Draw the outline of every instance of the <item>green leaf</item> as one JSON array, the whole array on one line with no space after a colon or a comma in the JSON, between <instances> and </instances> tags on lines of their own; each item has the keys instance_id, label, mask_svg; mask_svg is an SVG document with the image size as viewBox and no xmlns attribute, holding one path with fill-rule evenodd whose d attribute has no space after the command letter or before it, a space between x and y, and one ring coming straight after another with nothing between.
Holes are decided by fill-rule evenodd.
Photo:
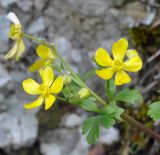
<instances>
[{"instance_id":1,"label":"green leaf","mask_svg":"<svg viewBox=\"0 0 160 155\"><path fill-rule=\"evenodd\" d=\"M104 115L108 116L112 116L112 118L119 120L122 118L120 117L121 115L124 111L124 109L119 107L114 103L116 102L111 102L110 104L106 106L101 109L101 114Z\"/></svg>"},{"instance_id":2,"label":"green leaf","mask_svg":"<svg viewBox=\"0 0 160 155\"><path fill-rule=\"evenodd\" d=\"M83 134L87 134L87 140L89 144L94 144L99 137L100 132L99 125L100 122L99 117L95 116L88 118L84 123L82 128L82 132Z\"/></svg>"},{"instance_id":3,"label":"green leaf","mask_svg":"<svg viewBox=\"0 0 160 155\"><path fill-rule=\"evenodd\" d=\"M107 115L101 115L101 123L106 129L107 127L107 129L115 124L115 118L114 120L113 116Z\"/></svg>"},{"instance_id":4,"label":"green leaf","mask_svg":"<svg viewBox=\"0 0 160 155\"><path fill-rule=\"evenodd\" d=\"M97 69L94 68L90 70L83 76L83 80L85 81L91 77L95 74L95 70Z\"/></svg>"},{"instance_id":5,"label":"green leaf","mask_svg":"<svg viewBox=\"0 0 160 155\"><path fill-rule=\"evenodd\" d=\"M111 79L112 80L108 80L106 84L106 90L108 99L111 100L114 98L116 91L116 87L113 80Z\"/></svg>"},{"instance_id":6,"label":"green leaf","mask_svg":"<svg viewBox=\"0 0 160 155\"><path fill-rule=\"evenodd\" d=\"M83 100L80 104L80 105L84 110L96 112L99 110L95 102L97 100L95 98L91 97L90 98Z\"/></svg>"},{"instance_id":7,"label":"green leaf","mask_svg":"<svg viewBox=\"0 0 160 155\"><path fill-rule=\"evenodd\" d=\"M126 102L127 103L134 104L138 102L139 103L141 103L143 100L142 96L139 91L135 89L136 90L125 89L123 90L116 95L115 99L118 101Z\"/></svg>"},{"instance_id":8,"label":"green leaf","mask_svg":"<svg viewBox=\"0 0 160 155\"><path fill-rule=\"evenodd\" d=\"M115 110L114 117L115 119L120 120L121 119L121 115L124 111L124 109L119 107L115 105Z\"/></svg>"},{"instance_id":9,"label":"green leaf","mask_svg":"<svg viewBox=\"0 0 160 155\"><path fill-rule=\"evenodd\" d=\"M156 121L160 119L160 101L156 101L158 102L155 102L150 105L149 104L149 108L148 115L155 121Z\"/></svg>"},{"instance_id":10,"label":"green leaf","mask_svg":"<svg viewBox=\"0 0 160 155\"><path fill-rule=\"evenodd\" d=\"M101 109L101 113L104 114L108 115L113 114L114 114L116 110L114 106L112 105L107 105Z\"/></svg>"}]
</instances>

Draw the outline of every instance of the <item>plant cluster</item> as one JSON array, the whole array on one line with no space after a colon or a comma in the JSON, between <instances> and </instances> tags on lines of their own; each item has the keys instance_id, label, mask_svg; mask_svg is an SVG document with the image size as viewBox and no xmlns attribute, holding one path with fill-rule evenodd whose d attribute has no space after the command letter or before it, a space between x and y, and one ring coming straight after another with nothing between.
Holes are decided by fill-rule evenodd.
<instances>
[{"instance_id":1,"label":"plant cluster","mask_svg":"<svg viewBox=\"0 0 160 155\"><path fill-rule=\"evenodd\" d=\"M40 106L44 103L45 111L51 108L57 99L58 100L63 101L67 103L73 104L80 107L86 111L90 112L91 114L85 121L82 128L82 133L86 135L88 143L92 144L96 142L99 137L100 133L100 125L107 129L112 126L118 121L123 119L133 124L134 126L139 128L150 135L160 140L160 135L137 121L126 113L124 108L120 107L119 103L134 104L143 102L143 98L139 90L126 88L121 90L122 91L117 92L117 87L131 82L131 78L127 72L137 72L142 69L142 60L139 55L137 51L133 49L128 49L128 42L124 37L112 44L112 51L113 57L110 56L109 52L102 48L96 50L94 59L97 67L87 72L85 75L81 76L73 71L69 64L66 61L59 53L55 45L45 40L34 37L28 34L24 33L23 28L19 20L15 14L12 12L7 15L13 24L11 25L9 35L10 39L14 40L15 44L11 50L5 55L5 58L8 59L12 58L16 60L20 59L25 50L24 38L34 41L38 43L36 50L37 56L39 57L37 61L32 64L27 70L31 72L36 72L38 71L42 81L40 84L31 78L25 79L22 83L23 88L25 92L31 95L36 95L37 97L34 101L24 104L24 108L29 109L36 108ZM86 85L86 81L94 74L106 81L106 98L102 99L97 93L92 90ZM160 100L149 105L149 109L148 114L156 122L160 117ZM97 105L99 103L102 105Z\"/></svg>"}]
</instances>

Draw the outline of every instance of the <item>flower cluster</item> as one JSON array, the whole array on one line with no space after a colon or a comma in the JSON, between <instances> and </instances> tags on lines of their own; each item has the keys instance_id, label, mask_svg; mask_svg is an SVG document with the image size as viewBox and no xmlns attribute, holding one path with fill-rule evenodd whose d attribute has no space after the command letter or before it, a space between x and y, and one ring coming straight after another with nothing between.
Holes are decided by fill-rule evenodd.
<instances>
[{"instance_id":1,"label":"flower cluster","mask_svg":"<svg viewBox=\"0 0 160 155\"><path fill-rule=\"evenodd\" d=\"M72 81L77 82L77 80L71 73L60 76L54 81L54 72L51 67L52 65L58 57L56 56L56 52L51 50L51 48L44 44L41 44L37 46L36 52L40 59L30 66L29 69L30 72L38 71L42 79L42 83L38 84L37 82L30 78L22 82L22 86L27 93L33 95L39 95L39 97L34 101L23 106L27 109L30 109L38 107L44 102L45 104L45 109L48 110L52 106L55 101L57 96L62 90L64 85L71 85ZM108 80L112 78L116 72L115 79L115 85L120 85L131 82L130 76L125 72L127 71L131 72L135 72L139 71L142 67L142 61L138 54L137 50L130 49L132 50L127 50L128 46L128 41L123 38L118 41L114 43L112 47L113 59L110 57L109 52L102 48L100 48L96 51L95 58L96 63L102 68L96 70L96 74L103 79ZM5 58L7 59L12 58L19 59L25 50L25 46L23 40L24 35L22 30L22 26L19 20L15 14L12 12L7 15L7 16L13 23L10 28L9 37L16 41L14 47L6 54ZM81 99L87 99L91 95L89 90L85 87L81 87L81 89L75 94Z\"/></svg>"}]
</instances>

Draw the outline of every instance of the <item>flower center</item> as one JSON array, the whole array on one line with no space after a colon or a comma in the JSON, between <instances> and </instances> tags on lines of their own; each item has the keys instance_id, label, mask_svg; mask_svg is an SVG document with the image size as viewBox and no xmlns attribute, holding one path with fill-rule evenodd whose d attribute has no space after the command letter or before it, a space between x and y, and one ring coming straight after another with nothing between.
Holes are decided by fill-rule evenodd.
<instances>
[{"instance_id":1,"label":"flower center","mask_svg":"<svg viewBox=\"0 0 160 155\"><path fill-rule=\"evenodd\" d=\"M48 95L50 92L50 90L48 86L44 84L41 84L39 89L40 89L41 94L44 96Z\"/></svg>"},{"instance_id":2,"label":"flower center","mask_svg":"<svg viewBox=\"0 0 160 155\"><path fill-rule=\"evenodd\" d=\"M9 37L12 39L20 39L22 36L22 26L19 24L14 24L13 25L12 24L10 28Z\"/></svg>"},{"instance_id":3,"label":"flower center","mask_svg":"<svg viewBox=\"0 0 160 155\"><path fill-rule=\"evenodd\" d=\"M123 69L124 67L123 61L121 60L114 60L113 64L112 68L113 67L115 71L118 71Z\"/></svg>"}]
</instances>

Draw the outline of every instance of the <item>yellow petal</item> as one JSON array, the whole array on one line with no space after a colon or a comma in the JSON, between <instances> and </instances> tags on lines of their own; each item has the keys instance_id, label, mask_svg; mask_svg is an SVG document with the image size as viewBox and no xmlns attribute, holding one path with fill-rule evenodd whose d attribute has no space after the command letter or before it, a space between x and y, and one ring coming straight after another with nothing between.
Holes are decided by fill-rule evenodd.
<instances>
[{"instance_id":1,"label":"yellow petal","mask_svg":"<svg viewBox=\"0 0 160 155\"><path fill-rule=\"evenodd\" d=\"M51 67L47 67L44 69L40 69L39 72L43 82L43 84L47 85L49 88L53 82L54 78L54 73Z\"/></svg>"},{"instance_id":2,"label":"yellow petal","mask_svg":"<svg viewBox=\"0 0 160 155\"><path fill-rule=\"evenodd\" d=\"M136 50L132 49L128 50L127 49L126 55L128 58L129 59L134 58L132 57L138 56L138 52Z\"/></svg>"},{"instance_id":3,"label":"yellow petal","mask_svg":"<svg viewBox=\"0 0 160 155\"><path fill-rule=\"evenodd\" d=\"M95 60L97 63L98 64L101 66L111 66L112 62L112 59L110 57L108 53L105 49L101 48L99 48L96 52L95 56Z\"/></svg>"},{"instance_id":4,"label":"yellow petal","mask_svg":"<svg viewBox=\"0 0 160 155\"><path fill-rule=\"evenodd\" d=\"M19 59L24 52L25 51L25 47L24 43L22 39L21 39L17 41L18 47L18 49L16 55L16 61L19 60Z\"/></svg>"},{"instance_id":5,"label":"yellow petal","mask_svg":"<svg viewBox=\"0 0 160 155\"><path fill-rule=\"evenodd\" d=\"M136 56L132 58L124 63L124 68L126 71L135 72L139 71L142 67L142 61L140 57L138 56Z\"/></svg>"},{"instance_id":6,"label":"yellow petal","mask_svg":"<svg viewBox=\"0 0 160 155\"><path fill-rule=\"evenodd\" d=\"M126 53L126 51L128 47L128 41L124 38L121 39L113 44L112 46L112 50L114 59L118 60L122 60L124 57Z\"/></svg>"},{"instance_id":7,"label":"yellow petal","mask_svg":"<svg viewBox=\"0 0 160 155\"><path fill-rule=\"evenodd\" d=\"M105 68L100 70L96 70L96 73L100 78L108 80L109 79L111 79L115 71L114 70L112 67L108 67L110 68Z\"/></svg>"},{"instance_id":8,"label":"yellow petal","mask_svg":"<svg viewBox=\"0 0 160 155\"><path fill-rule=\"evenodd\" d=\"M132 80L131 79L128 74L124 71L118 71L115 77L115 85L121 85L127 83L128 83Z\"/></svg>"},{"instance_id":9,"label":"yellow petal","mask_svg":"<svg viewBox=\"0 0 160 155\"><path fill-rule=\"evenodd\" d=\"M62 90L63 86L63 79L60 75L54 82L50 88L50 92L54 94L57 94Z\"/></svg>"},{"instance_id":10,"label":"yellow petal","mask_svg":"<svg viewBox=\"0 0 160 155\"><path fill-rule=\"evenodd\" d=\"M24 90L29 94L33 95L40 94L39 86L40 88L40 86L35 80L31 79L27 79L23 81L22 84Z\"/></svg>"},{"instance_id":11,"label":"yellow petal","mask_svg":"<svg viewBox=\"0 0 160 155\"><path fill-rule=\"evenodd\" d=\"M40 69L44 64L45 62L45 60L41 59L42 60L38 60L27 69L31 72L33 72Z\"/></svg>"},{"instance_id":12,"label":"yellow petal","mask_svg":"<svg viewBox=\"0 0 160 155\"><path fill-rule=\"evenodd\" d=\"M24 105L25 109L31 109L41 106L44 100L44 99L41 95L38 99L30 103L28 103Z\"/></svg>"},{"instance_id":13,"label":"yellow petal","mask_svg":"<svg viewBox=\"0 0 160 155\"><path fill-rule=\"evenodd\" d=\"M46 96L45 99L45 110L48 110L54 103L56 99L56 97L50 94Z\"/></svg>"},{"instance_id":14,"label":"yellow petal","mask_svg":"<svg viewBox=\"0 0 160 155\"><path fill-rule=\"evenodd\" d=\"M43 44L42 44L38 46L36 50L38 56L42 58L43 59L47 59L48 58L51 51L51 49L47 46Z\"/></svg>"},{"instance_id":15,"label":"yellow petal","mask_svg":"<svg viewBox=\"0 0 160 155\"><path fill-rule=\"evenodd\" d=\"M5 55L5 59L15 58L16 53L18 49L18 42L16 42L11 50Z\"/></svg>"}]
</instances>

